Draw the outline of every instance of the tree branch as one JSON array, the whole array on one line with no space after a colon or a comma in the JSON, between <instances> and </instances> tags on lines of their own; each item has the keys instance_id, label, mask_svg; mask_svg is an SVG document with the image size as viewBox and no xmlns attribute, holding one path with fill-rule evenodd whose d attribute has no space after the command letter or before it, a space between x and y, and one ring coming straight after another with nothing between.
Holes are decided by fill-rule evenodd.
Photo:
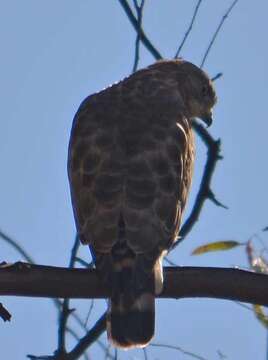
<instances>
[{"instance_id":1,"label":"tree branch","mask_svg":"<svg viewBox=\"0 0 268 360\"><path fill-rule=\"evenodd\" d=\"M183 354L190 356L193 358L200 360L206 360L205 358L198 355L192 352L186 350L178 346L171 345L159 343L150 343L149 346L152 347L160 347L170 349L176 350L182 353Z\"/></svg>"},{"instance_id":2,"label":"tree branch","mask_svg":"<svg viewBox=\"0 0 268 360\"><path fill-rule=\"evenodd\" d=\"M156 49L146 35L143 30L140 26L138 21L134 15L127 1L125 0L118 0L121 5L123 8L129 20L133 26L138 35L139 33L140 40L143 44L154 57L154 58L158 60L162 59L162 57L158 50Z\"/></svg>"},{"instance_id":3,"label":"tree branch","mask_svg":"<svg viewBox=\"0 0 268 360\"><path fill-rule=\"evenodd\" d=\"M264 305L268 305L268 275L236 269L227 268L192 267L166 267L164 270L164 289L159 298L184 298L201 297L225 299ZM19 262L12 265L6 266L0 268L0 295L28 296L32 297L87 298L107 298L110 294L110 290L102 284L95 269L74 269L37 265L33 265Z\"/></svg>"},{"instance_id":4,"label":"tree branch","mask_svg":"<svg viewBox=\"0 0 268 360\"><path fill-rule=\"evenodd\" d=\"M73 360L78 359L91 344L94 343L103 332L106 328L106 313L104 313L91 329L88 332L78 343L74 348L73 350L69 352L68 356L68 360Z\"/></svg>"},{"instance_id":5,"label":"tree branch","mask_svg":"<svg viewBox=\"0 0 268 360\"><path fill-rule=\"evenodd\" d=\"M0 303L0 317L5 321L10 321L11 317L11 315L8 310L4 307L2 303Z\"/></svg>"},{"instance_id":6,"label":"tree branch","mask_svg":"<svg viewBox=\"0 0 268 360\"><path fill-rule=\"evenodd\" d=\"M60 353L65 353L66 351L65 340L65 336L68 318L70 314L73 311L69 308L70 300L71 299L65 298L62 304L61 310L59 314L59 319L58 340L58 350L56 350ZM75 259L79 248L80 242L78 235L76 235L73 247L71 253L71 255L69 265L69 269L75 268L74 267L75 263Z\"/></svg>"},{"instance_id":7,"label":"tree branch","mask_svg":"<svg viewBox=\"0 0 268 360\"><path fill-rule=\"evenodd\" d=\"M189 26L179 47L174 57L175 59L178 58L179 55L193 27L198 11L201 4L202 0L198 0L198 1L195 7L191 21Z\"/></svg>"},{"instance_id":8,"label":"tree branch","mask_svg":"<svg viewBox=\"0 0 268 360\"><path fill-rule=\"evenodd\" d=\"M34 261L32 257L23 249L21 245L20 245L14 240L9 236L1 230L0 231L0 238L10 245L11 245L11 247L15 249L26 261L30 263L34 263Z\"/></svg>"},{"instance_id":9,"label":"tree branch","mask_svg":"<svg viewBox=\"0 0 268 360\"><path fill-rule=\"evenodd\" d=\"M135 50L134 63L132 71L133 73L137 71L139 59L140 51L140 35L142 27L142 25L143 9L145 4L145 0L142 0L140 5L139 5L137 0L132 0L134 1L135 9L136 9L138 26L139 26L137 33L135 45Z\"/></svg>"},{"instance_id":10,"label":"tree branch","mask_svg":"<svg viewBox=\"0 0 268 360\"><path fill-rule=\"evenodd\" d=\"M210 51L216 39L216 38L220 31L225 21L236 4L237 4L238 0L234 0L230 7L227 10L227 11L222 18L214 34L213 35L211 40L206 50L201 62L200 67L200 68L204 68L203 67Z\"/></svg>"}]
</instances>

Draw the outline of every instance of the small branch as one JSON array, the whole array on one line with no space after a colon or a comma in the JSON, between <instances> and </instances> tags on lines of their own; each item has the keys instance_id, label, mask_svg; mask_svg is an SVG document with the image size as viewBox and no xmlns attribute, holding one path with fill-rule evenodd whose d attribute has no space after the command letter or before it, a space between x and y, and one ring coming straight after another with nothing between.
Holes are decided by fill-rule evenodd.
<instances>
[{"instance_id":1,"label":"small branch","mask_svg":"<svg viewBox=\"0 0 268 360\"><path fill-rule=\"evenodd\" d=\"M80 340L79 336L77 335L75 331L70 328L66 327L66 332L70 333L74 338L78 343ZM83 355L85 360L90 360L89 357L85 351Z\"/></svg>"},{"instance_id":2,"label":"small branch","mask_svg":"<svg viewBox=\"0 0 268 360\"><path fill-rule=\"evenodd\" d=\"M139 31L139 24L132 11L127 1L125 0L118 0L121 5L123 8L129 20L137 33L140 33L140 39L143 44L152 55L155 59L159 60L163 58L162 57L158 50L156 49L148 38L145 34L142 28Z\"/></svg>"},{"instance_id":3,"label":"small branch","mask_svg":"<svg viewBox=\"0 0 268 360\"><path fill-rule=\"evenodd\" d=\"M164 260L168 265L173 266L178 266L178 264L177 264L171 260L166 256L165 258L164 256Z\"/></svg>"},{"instance_id":4,"label":"small branch","mask_svg":"<svg viewBox=\"0 0 268 360\"><path fill-rule=\"evenodd\" d=\"M74 360L78 359L81 355L84 355L87 348L96 341L101 334L106 330L106 313L104 313L101 317L95 324L92 328L93 329L89 330L87 334L79 340L77 344L69 353L63 352L56 352L55 355L51 356L37 356L29 355L27 356L31 359L39 359L62 360Z\"/></svg>"},{"instance_id":5,"label":"small branch","mask_svg":"<svg viewBox=\"0 0 268 360\"><path fill-rule=\"evenodd\" d=\"M50 356L44 355L38 356L30 355L31 354L27 355L27 359L28 358L32 360L52 360L56 358L54 356ZM65 359L60 359L63 360Z\"/></svg>"},{"instance_id":6,"label":"small branch","mask_svg":"<svg viewBox=\"0 0 268 360\"><path fill-rule=\"evenodd\" d=\"M204 68L203 67L210 51L215 41L217 36L221 29L224 23L228 16L231 12L235 5L237 4L238 0L235 0L228 9L227 11L222 18L214 34L204 55L200 65L200 68Z\"/></svg>"},{"instance_id":7,"label":"small branch","mask_svg":"<svg viewBox=\"0 0 268 360\"><path fill-rule=\"evenodd\" d=\"M94 307L94 299L91 299L91 302L88 312L85 322L85 327L86 327L90 316Z\"/></svg>"},{"instance_id":8,"label":"small branch","mask_svg":"<svg viewBox=\"0 0 268 360\"><path fill-rule=\"evenodd\" d=\"M59 316L59 320L58 339L58 353L64 353L66 352L65 339L66 329L68 318L68 317L72 311L69 307L70 300L66 297L63 302ZM74 266L77 253L80 244L78 235L76 235L74 244L72 249L71 254L69 265L69 269L72 269Z\"/></svg>"},{"instance_id":9,"label":"small branch","mask_svg":"<svg viewBox=\"0 0 268 360\"><path fill-rule=\"evenodd\" d=\"M80 244L79 236L77 234L75 238L75 239L71 253L71 255L69 265L68 267L71 269L72 268L74 268L75 263L77 256L77 254Z\"/></svg>"},{"instance_id":10,"label":"small branch","mask_svg":"<svg viewBox=\"0 0 268 360\"><path fill-rule=\"evenodd\" d=\"M14 248L26 261L30 263L34 263L34 261L30 255L14 240L6 234L0 230L0 237L6 242Z\"/></svg>"},{"instance_id":11,"label":"small branch","mask_svg":"<svg viewBox=\"0 0 268 360\"><path fill-rule=\"evenodd\" d=\"M79 257L75 257L75 262L80 264L81 265L86 268L93 268L94 266L94 264L92 260L90 263L85 261L85 260Z\"/></svg>"},{"instance_id":12,"label":"small branch","mask_svg":"<svg viewBox=\"0 0 268 360\"><path fill-rule=\"evenodd\" d=\"M150 343L149 346L156 347L168 348L169 349L176 350L184 354L185 355L191 356L193 358L201 360L206 360L206 359L198 355L184 349L178 346L170 345L166 344L154 343Z\"/></svg>"},{"instance_id":13,"label":"small branch","mask_svg":"<svg viewBox=\"0 0 268 360\"><path fill-rule=\"evenodd\" d=\"M220 202L215 196L215 195L211 189L208 189L207 196L208 199L212 201L215 205L221 207L225 209L228 209L228 207Z\"/></svg>"},{"instance_id":14,"label":"small branch","mask_svg":"<svg viewBox=\"0 0 268 360\"><path fill-rule=\"evenodd\" d=\"M220 72L218 73L213 77L211 79L213 82L217 80L218 79L223 76L223 73Z\"/></svg>"},{"instance_id":15,"label":"small branch","mask_svg":"<svg viewBox=\"0 0 268 360\"><path fill-rule=\"evenodd\" d=\"M206 198L211 200L219 206L226 208L226 206L222 205L215 197L210 187L212 176L214 172L217 161L221 159L220 152L220 140L214 140L207 130L199 123L197 121L193 121L192 125L194 129L206 145L208 149L207 155L207 159L204 170L199 190L197 194L195 202L192 210L188 218L183 225L180 231L178 240L174 244L172 248L175 248L186 236L191 230L194 225L198 220Z\"/></svg>"},{"instance_id":16,"label":"small branch","mask_svg":"<svg viewBox=\"0 0 268 360\"><path fill-rule=\"evenodd\" d=\"M141 36L140 37L142 26L142 22L143 10L145 2L145 0L142 0L140 5L139 5L137 0L133 0L137 14L138 28L136 40L135 45L135 50L134 63L132 71L133 73L137 70L139 59L140 44Z\"/></svg>"},{"instance_id":17,"label":"small branch","mask_svg":"<svg viewBox=\"0 0 268 360\"><path fill-rule=\"evenodd\" d=\"M198 11L201 4L202 0L198 0L198 1L194 10L192 18L189 26L179 47L176 53L174 58L177 59L179 55L193 27Z\"/></svg>"},{"instance_id":18,"label":"small branch","mask_svg":"<svg viewBox=\"0 0 268 360\"><path fill-rule=\"evenodd\" d=\"M68 360L73 360L78 359L80 355L82 355L87 348L98 339L98 338L106 329L106 313L104 313L91 329L88 332L78 343L74 348L73 350L69 352L68 356Z\"/></svg>"},{"instance_id":19,"label":"small branch","mask_svg":"<svg viewBox=\"0 0 268 360\"><path fill-rule=\"evenodd\" d=\"M0 316L3 320L3 321L7 322L5 321L10 321L11 317L11 315L8 311L3 305L4 304L0 303Z\"/></svg>"},{"instance_id":20,"label":"small branch","mask_svg":"<svg viewBox=\"0 0 268 360\"><path fill-rule=\"evenodd\" d=\"M145 348L141 349L143 350L144 360L150 360L148 358L147 349Z\"/></svg>"},{"instance_id":21,"label":"small branch","mask_svg":"<svg viewBox=\"0 0 268 360\"><path fill-rule=\"evenodd\" d=\"M164 274L165 277L163 293L158 297L165 298L175 298L202 297L226 299L262 305L268 305L268 275L236 269L228 268L188 267L164 267ZM103 285L99 278L96 270L90 269L71 269L48 266L34 265L23 263L15 263L14 265L6 266L0 269L0 295L28 296L32 297L87 298L107 298L110 294L110 289Z\"/></svg>"},{"instance_id":22,"label":"small branch","mask_svg":"<svg viewBox=\"0 0 268 360\"><path fill-rule=\"evenodd\" d=\"M110 358L114 359L113 358L113 357L110 353L111 344L108 344L105 348L105 353L104 360L106 360Z\"/></svg>"}]
</instances>

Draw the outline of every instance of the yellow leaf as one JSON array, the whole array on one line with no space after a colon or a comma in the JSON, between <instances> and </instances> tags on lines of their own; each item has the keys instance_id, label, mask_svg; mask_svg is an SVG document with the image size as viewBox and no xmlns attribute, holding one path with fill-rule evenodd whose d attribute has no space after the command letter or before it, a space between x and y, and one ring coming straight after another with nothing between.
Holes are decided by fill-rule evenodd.
<instances>
[{"instance_id":1,"label":"yellow leaf","mask_svg":"<svg viewBox=\"0 0 268 360\"><path fill-rule=\"evenodd\" d=\"M256 272L268 274L268 263L266 259L262 256L257 256L255 252L251 241L248 241L246 244L246 251L248 258L248 260L251 266L252 270L253 270Z\"/></svg>"},{"instance_id":2,"label":"yellow leaf","mask_svg":"<svg viewBox=\"0 0 268 360\"><path fill-rule=\"evenodd\" d=\"M197 247L192 253L192 255L198 255L203 254L208 252L219 251L228 250L238 246L245 245L241 243L236 241L231 240L227 240L225 241L219 241L210 243Z\"/></svg>"},{"instance_id":3,"label":"yellow leaf","mask_svg":"<svg viewBox=\"0 0 268 360\"><path fill-rule=\"evenodd\" d=\"M263 257L259 256L260 257L254 257L251 264L252 269L256 272L268 274L268 265L266 261Z\"/></svg>"},{"instance_id":4,"label":"yellow leaf","mask_svg":"<svg viewBox=\"0 0 268 360\"><path fill-rule=\"evenodd\" d=\"M263 307L259 305L253 305L253 307L255 314L257 318L262 324L264 327L268 328L268 316L264 313L263 308Z\"/></svg>"}]
</instances>

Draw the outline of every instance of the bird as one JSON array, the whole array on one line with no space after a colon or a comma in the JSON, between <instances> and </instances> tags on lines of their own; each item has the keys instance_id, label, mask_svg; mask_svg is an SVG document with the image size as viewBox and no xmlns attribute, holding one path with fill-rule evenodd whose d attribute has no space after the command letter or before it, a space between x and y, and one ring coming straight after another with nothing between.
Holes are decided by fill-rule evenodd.
<instances>
[{"instance_id":1,"label":"bird","mask_svg":"<svg viewBox=\"0 0 268 360\"><path fill-rule=\"evenodd\" d=\"M126 349L147 346L154 335L155 327L155 297L163 290L163 279L162 260L179 236L179 230L192 179L195 151L192 121L196 117L202 120L209 127L212 122L212 109L217 99L212 81L204 71L192 63L180 58L173 60L161 60L86 98L81 104L73 120L68 153L68 170L71 198L76 226L81 242L89 246L98 274L104 285L111 290L107 314L107 330L108 338L115 347Z\"/></svg>"}]
</instances>

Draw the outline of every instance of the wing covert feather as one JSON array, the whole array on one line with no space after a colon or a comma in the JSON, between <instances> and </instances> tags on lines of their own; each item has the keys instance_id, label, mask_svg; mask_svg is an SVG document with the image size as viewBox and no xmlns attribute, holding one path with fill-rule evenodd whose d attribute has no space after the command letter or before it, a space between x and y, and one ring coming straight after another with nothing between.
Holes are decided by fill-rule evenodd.
<instances>
[{"instance_id":1,"label":"wing covert feather","mask_svg":"<svg viewBox=\"0 0 268 360\"><path fill-rule=\"evenodd\" d=\"M125 219L127 241L132 250L138 253L149 251L157 247L163 249L169 247L177 235L190 184L193 158L193 136L187 119L181 115L180 109L175 107L176 111L170 109L170 102L165 110L164 104L149 108L139 93L133 98L133 89L127 84L122 91L120 83L100 93L92 96L83 102L75 116L69 150L69 175L72 185L72 198L77 227L82 241L90 244L99 252L109 252L117 240L119 219L121 213Z\"/></svg>"}]
</instances>

